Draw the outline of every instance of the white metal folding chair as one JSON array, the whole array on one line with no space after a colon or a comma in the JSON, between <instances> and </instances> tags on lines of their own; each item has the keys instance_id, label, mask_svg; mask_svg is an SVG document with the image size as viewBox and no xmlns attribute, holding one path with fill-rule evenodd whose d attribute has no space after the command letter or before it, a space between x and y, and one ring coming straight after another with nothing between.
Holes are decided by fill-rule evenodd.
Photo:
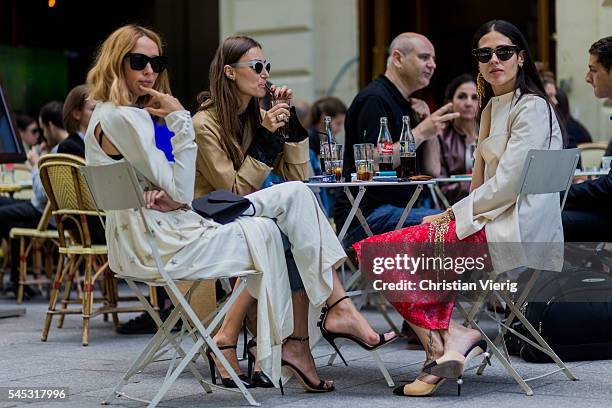
<instances>
[{"instance_id":1,"label":"white metal folding chair","mask_svg":"<svg viewBox=\"0 0 612 408\"><path fill-rule=\"evenodd\" d=\"M523 314L522 308L542 271L535 270L519 295L514 299L507 291L495 290L482 291L472 305L468 311L457 301L456 306L464 316L466 323L479 330L487 343L490 354L494 355L527 395L533 395L533 391L527 382L554 374L563 371L569 380L578 380ZM568 149L566 150L530 150L527 155L518 191L518 205L520 206L522 197L533 194L545 194L565 191L560 209L563 209L580 155L580 149ZM504 342L504 336L508 330L534 347L546 354L557 364L558 368L550 372L530 378L523 378L511 364L509 355ZM498 325L498 334L494 341L490 339L479 325L476 319L488 299L492 295L504 302L510 310L509 316L500 320L496 320ZM533 341L510 327L515 318L519 320L533 337ZM478 368L477 374L482 374L488 361L484 359Z\"/></svg>"},{"instance_id":2,"label":"white metal folding chair","mask_svg":"<svg viewBox=\"0 0 612 408\"><path fill-rule=\"evenodd\" d=\"M161 278L156 280L137 279L133 277L117 276L126 280L160 328L110 394L102 403L107 404L114 398L120 396L147 403L149 407L155 407L164 396L186 367L192 372L206 393L212 392L211 385L205 381L196 368L193 360L206 343L237 385L238 389L251 405L259 406L212 339L211 333L220 322L231 305L246 287L246 275L254 272L245 272L240 278L240 283L225 303L218 311L207 327L199 319L189 303L188 296L198 285L199 281L191 281L192 287L184 296L166 270L160 256L153 233L142 210L144 206L143 191L138 182L135 171L128 162L119 162L110 165L98 166L85 166L81 168L98 209L108 211L133 209L139 213L143 223L148 241ZM174 352L163 383L151 401L128 396L122 390L132 376L141 371L170 349ZM136 282L152 285L163 285L175 307L169 317L162 323L159 317L137 287ZM195 342L187 352L180 345L185 336L191 336ZM180 318L184 326L179 335L174 335L170 332ZM181 361L175 368L177 354Z\"/></svg>"}]
</instances>

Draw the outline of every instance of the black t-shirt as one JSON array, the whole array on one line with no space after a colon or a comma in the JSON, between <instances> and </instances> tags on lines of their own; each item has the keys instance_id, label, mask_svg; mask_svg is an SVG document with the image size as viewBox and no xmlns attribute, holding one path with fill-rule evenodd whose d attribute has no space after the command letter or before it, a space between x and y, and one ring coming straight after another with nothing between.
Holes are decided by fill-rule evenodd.
<instances>
[{"instance_id":1,"label":"black t-shirt","mask_svg":"<svg viewBox=\"0 0 612 408\"><path fill-rule=\"evenodd\" d=\"M575 144L588 143L592 142L591 136L587 129L578 121L572 118L565 123L566 131L568 135L570 141L574 141Z\"/></svg>"},{"instance_id":2,"label":"black t-shirt","mask_svg":"<svg viewBox=\"0 0 612 408\"><path fill-rule=\"evenodd\" d=\"M397 142L400 137L402 126L402 116L409 115L412 129L418 124L418 120L411 106L410 100L405 99L397 87L385 75L380 75L377 79L364 88L354 99L346 114L345 123L345 143L343 169L344 180L350 180L350 174L355 172L354 151L353 145L361 143L377 143L380 125L380 117L387 117L389 131L393 142ZM405 187L368 187L360 207L365 216L381 205L390 204L400 207L404 207L412 196L415 188ZM351 206L348 200L344 194L340 194L336 200L335 221L339 229L343 225ZM422 168L422 158L420 147L417 151L417 168ZM358 192L354 189L353 196Z\"/></svg>"}]
</instances>

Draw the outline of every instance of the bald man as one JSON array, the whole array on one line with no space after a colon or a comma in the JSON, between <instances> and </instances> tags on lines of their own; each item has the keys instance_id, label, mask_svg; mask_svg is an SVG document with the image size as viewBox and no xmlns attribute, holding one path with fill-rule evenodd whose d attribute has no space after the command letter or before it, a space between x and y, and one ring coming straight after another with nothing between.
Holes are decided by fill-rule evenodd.
<instances>
[{"instance_id":1,"label":"bald man","mask_svg":"<svg viewBox=\"0 0 612 408\"><path fill-rule=\"evenodd\" d=\"M417 33L404 33L397 36L390 45L386 71L366 87L356 96L346 114L345 127L344 178L350 181L350 174L355 172L354 153L354 145L360 143L377 143L381 117L387 117L390 134L397 148L402 126L402 116L409 115L417 147L417 165L419 173L436 176L440 173L440 147L436 136L442 129L445 122L458 117L460 113L449 113L452 103L431 114L425 102L410 97L413 93L428 86L436 68L434 47L426 37ZM368 188L360 206L373 233L377 234L393 230L398 223L404 208L414 192L412 188L400 187ZM351 207L347 198L343 195L336 200L335 222L339 229L343 226ZM411 211L404 226L420 224L423 217L440 211L415 207ZM343 241L346 247L359 240L365 238L365 233L360 225L354 221Z\"/></svg>"}]
</instances>

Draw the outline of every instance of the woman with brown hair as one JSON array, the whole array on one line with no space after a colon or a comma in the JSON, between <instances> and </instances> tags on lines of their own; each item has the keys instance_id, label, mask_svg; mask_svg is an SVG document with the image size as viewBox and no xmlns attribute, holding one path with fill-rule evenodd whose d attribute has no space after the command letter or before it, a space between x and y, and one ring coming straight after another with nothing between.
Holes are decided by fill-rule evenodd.
<instances>
[{"instance_id":1,"label":"woman with brown hair","mask_svg":"<svg viewBox=\"0 0 612 408\"><path fill-rule=\"evenodd\" d=\"M226 38L218 48L210 67L209 76L210 90L198 94L199 109L193 118L198 154L196 162L196 196L201 196L215 190L228 190L238 194L245 195L261 189L271 171L285 180L303 180L307 178L308 145L292 133L291 141L285 139L276 131L286 126L291 114L295 117L295 111L285 102L277 103L267 111L260 108L260 99L266 97L290 102L293 93L291 89L277 87L267 83L272 64L264 58L261 45L253 39L245 36L233 36ZM293 288L303 289L286 237L283 236L285 255ZM252 376L252 385L266 388L274 385L261 371L257 363ZM247 317L247 325L252 333L256 332L252 307ZM254 337L248 344L249 358L254 355L256 342Z\"/></svg>"},{"instance_id":2,"label":"woman with brown hair","mask_svg":"<svg viewBox=\"0 0 612 408\"><path fill-rule=\"evenodd\" d=\"M75 154L84 158L84 137L92 114L95 107L95 101L88 99L88 90L87 85L83 84L75 87L69 92L65 100L63 108L63 116L64 128L69 134L68 138L58 145L58 153Z\"/></svg>"},{"instance_id":3,"label":"woman with brown hair","mask_svg":"<svg viewBox=\"0 0 612 408\"><path fill-rule=\"evenodd\" d=\"M289 106L293 94L291 88L270 86L271 98L284 101L274 105L267 111L260 108L260 99L266 95L271 62L265 59L261 45L250 37L235 36L226 38L219 47L211 64L209 77L210 91L201 93L198 97L200 104L199 110L193 118L198 154L196 166L196 195L202 195L214 190L223 189L244 195L259 190L269 173L273 171L287 180L303 180L307 178L308 164L308 133L299 124L294 108ZM288 128L286 139L279 132L280 128Z\"/></svg>"},{"instance_id":4,"label":"woman with brown hair","mask_svg":"<svg viewBox=\"0 0 612 408\"><path fill-rule=\"evenodd\" d=\"M309 156L308 134L298 121L294 108L289 106L293 93L286 87L279 88L268 83L271 62L265 59L261 44L249 37L235 36L226 38L218 48L211 65L209 78L210 90L199 95L200 109L193 119L198 149L195 194L202 195L214 190L223 189L244 195L260 190L264 181L272 170L286 180L302 180L307 178ZM319 380L310 350L309 337L309 308L317 303L312 289L319 285L320 277L311 277L301 264L295 248L304 244L292 241L280 223L288 274L292 295L294 331L283 346L283 364L295 372L308 391L325 392L334 390L333 382ZM380 346L396 337L391 334L378 336L350 302L340 302L331 313L337 317L344 315L341 332L352 332L363 344ZM235 351L229 354L235 347L240 327L246 312L245 306L251 307L252 301L244 299L243 307L231 307L219 333L215 334L215 342L228 350L227 359L238 369ZM345 299L345 292L334 270L332 270L333 288L327 303L332 305ZM267 387L273 385L256 367L252 379L252 386ZM260 108L260 99L266 96L267 91L272 100L272 107L266 111ZM257 344L253 340L247 345L252 362ZM325 330L340 322L332 317ZM300 223L314 221L305 217ZM232 385L228 380L223 384ZM227 374L221 372L222 379Z\"/></svg>"},{"instance_id":5,"label":"woman with brown hair","mask_svg":"<svg viewBox=\"0 0 612 408\"><path fill-rule=\"evenodd\" d=\"M473 153L478 135L477 111L478 107L478 95L475 80L470 74L463 74L454 78L447 86L445 93L445 102L452 102L452 111L460 113L459 117L449 122L442 132L437 136L440 143L440 160L441 168L440 177L450 177L451 175L468 174L472 172L473 162ZM440 188L447 199L452 204L469 195L469 182L456 182L454 183L441 183Z\"/></svg>"}]
</instances>

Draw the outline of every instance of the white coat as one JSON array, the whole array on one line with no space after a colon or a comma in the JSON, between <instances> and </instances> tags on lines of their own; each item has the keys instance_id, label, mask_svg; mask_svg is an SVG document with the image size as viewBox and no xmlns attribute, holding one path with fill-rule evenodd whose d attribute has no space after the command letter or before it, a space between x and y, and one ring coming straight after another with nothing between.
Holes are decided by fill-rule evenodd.
<instances>
[{"instance_id":1,"label":"white coat","mask_svg":"<svg viewBox=\"0 0 612 408\"><path fill-rule=\"evenodd\" d=\"M265 189L247 196L255 205L256 217L240 217L237 221L222 225L202 217L190 210L178 210L167 212L144 209L145 216L154 233L161 257L170 276L176 279L211 279L242 274L246 271L257 271L261 274L248 276L247 286L251 295L258 299L258 356L263 370L272 380L280 377L281 341L293 332L293 316L290 287L281 236L279 229L289 237L294 258L311 304L311 316L316 316L314 309L322 307L332 291L332 267L338 267L346 256L325 216L320 210L314 194L302 182L291 182ZM175 134L171 140L175 162L168 162L163 152L156 147L153 123L148 113L141 109L130 107L118 107L109 102L96 104L85 138L86 160L89 165L103 165L115 162L100 147L93 131L99 123L105 136L135 168L144 187L166 190L173 200L188 204L193 200L196 154L195 136L191 118L188 111L174 112L164 117L169 129ZM110 268L121 275L145 278L159 278L140 218L134 210L107 212L106 233ZM311 318L309 327L314 327L315 320Z\"/></svg>"}]
</instances>

